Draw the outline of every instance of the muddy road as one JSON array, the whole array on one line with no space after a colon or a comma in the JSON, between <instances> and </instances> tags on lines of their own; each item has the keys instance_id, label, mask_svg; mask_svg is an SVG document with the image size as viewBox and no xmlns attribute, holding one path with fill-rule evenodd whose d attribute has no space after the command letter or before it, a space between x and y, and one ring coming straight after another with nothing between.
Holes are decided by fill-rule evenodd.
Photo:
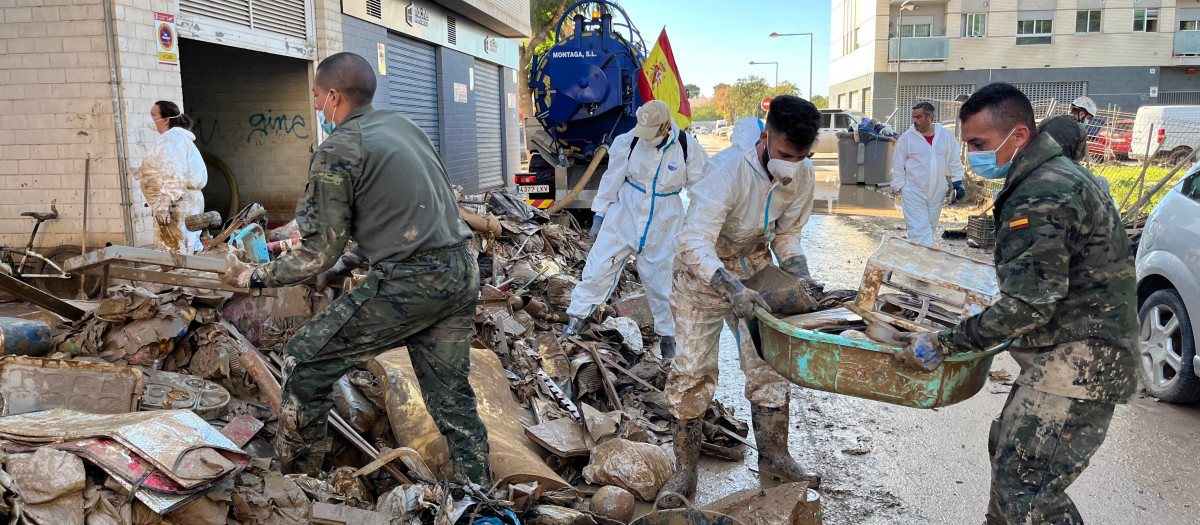
<instances>
[{"instance_id":1,"label":"muddy road","mask_svg":"<svg viewBox=\"0 0 1200 525\"><path fill-rule=\"evenodd\" d=\"M933 410L915 409L794 387L791 408L792 420L791 449L796 458L823 475L822 499L826 524L981 524L988 499L990 476L986 443L989 424L1001 409L1010 388L990 380L976 396L959 404ZM1169 405L1139 394L1128 404L1117 407L1107 439L1090 466L1068 490L1088 524L1132 524L1179 525L1200 523L1200 407ZM828 215L819 205L805 231L804 242L814 276L830 288L857 288L866 260L885 235L904 236L902 221L880 204L873 211L856 212L843 204L840 213L870 213L865 215ZM735 491L757 486L757 456L750 450L743 465L704 457L697 504L703 505ZM743 380L729 331L722 337L719 399L748 420L749 406L742 394ZM964 241L939 241L939 246L984 261L991 260L988 252L966 247ZM995 359L992 370L1005 369L1015 378L1020 369L1005 353ZM819 170L819 181L834 171Z\"/></svg>"}]
</instances>

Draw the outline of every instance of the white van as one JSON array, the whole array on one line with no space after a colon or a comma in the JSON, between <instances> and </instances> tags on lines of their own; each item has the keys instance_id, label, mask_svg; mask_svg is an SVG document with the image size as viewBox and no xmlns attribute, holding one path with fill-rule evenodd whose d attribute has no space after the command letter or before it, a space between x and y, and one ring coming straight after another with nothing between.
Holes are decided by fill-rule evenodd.
<instances>
[{"instance_id":1,"label":"white van","mask_svg":"<svg viewBox=\"0 0 1200 525\"><path fill-rule=\"evenodd\" d=\"M1144 159L1148 150L1152 156L1157 149L1157 158L1175 164L1190 154L1193 148L1200 146L1200 106L1171 105L1166 106L1143 106L1137 110L1132 133L1132 145L1129 153L1131 157L1140 160Z\"/></svg>"}]
</instances>

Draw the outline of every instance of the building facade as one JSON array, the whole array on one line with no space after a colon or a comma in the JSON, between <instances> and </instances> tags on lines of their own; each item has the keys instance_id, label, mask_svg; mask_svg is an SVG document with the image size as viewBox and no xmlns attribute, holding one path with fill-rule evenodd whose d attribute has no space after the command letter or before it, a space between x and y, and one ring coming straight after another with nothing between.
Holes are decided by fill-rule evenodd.
<instances>
[{"instance_id":1,"label":"building facade","mask_svg":"<svg viewBox=\"0 0 1200 525\"><path fill-rule=\"evenodd\" d=\"M897 74L899 78L898 99L903 112L919 99L953 100L991 82L1008 81L1024 91L1034 101L1055 99L1061 104L1087 94L1102 110L1110 106L1129 113L1146 104L1200 104L1200 4L1166 0L911 0L901 16L901 1L832 0L831 106L859 110L882 121L892 114L897 102ZM900 114L899 125L905 129L910 119Z\"/></svg>"},{"instance_id":2,"label":"building facade","mask_svg":"<svg viewBox=\"0 0 1200 525\"><path fill-rule=\"evenodd\" d=\"M306 184L310 156L320 137L311 93L313 72L321 59L344 50L360 54L377 68L378 87L374 105L404 112L427 132L442 156L453 182L470 192L501 187L517 169L519 158L517 94L517 40L529 35L529 0L236 0L13 0L0 4L0 202L0 245L25 245L33 223L20 212L47 211L53 201L61 215L39 229L38 248L77 243L95 247L108 243L142 246L153 244L150 213L138 184L138 168L158 135L142 123L156 100L174 101L195 120L196 143L208 165L207 208L226 215L253 201L265 205L272 223L289 221Z\"/></svg>"}]
</instances>

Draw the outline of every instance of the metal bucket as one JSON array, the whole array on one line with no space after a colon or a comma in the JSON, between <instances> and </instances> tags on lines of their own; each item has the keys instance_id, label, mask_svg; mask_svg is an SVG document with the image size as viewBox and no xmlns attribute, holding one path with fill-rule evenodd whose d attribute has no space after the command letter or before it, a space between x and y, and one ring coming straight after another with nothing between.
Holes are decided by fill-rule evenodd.
<instances>
[{"instance_id":1,"label":"metal bucket","mask_svg":"<svg viewBox=\"0 0 1200 525\"><path fill-rule=\"evenodd\" d=\"M864 341L798 328L780 320L758 307L756 314L760 322L763 357L773 368L790 381L808 388L917 408L932 408L950 405L968 399L981 390L987 379L993 357L1008 345L1002 345L987 351L960 354L947 358L937 370L929 373L905 369L895 364L894 355L901 348L868 341Z\"/></svg>"}]
</instances>

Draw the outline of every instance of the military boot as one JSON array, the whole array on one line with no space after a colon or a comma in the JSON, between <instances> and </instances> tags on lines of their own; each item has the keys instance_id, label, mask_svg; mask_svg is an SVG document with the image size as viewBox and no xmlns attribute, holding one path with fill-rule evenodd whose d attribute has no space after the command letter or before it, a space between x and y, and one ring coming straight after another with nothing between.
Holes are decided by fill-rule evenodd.
<instances>
[{"instance_id":1,"label":"military boot","mask_svg":"<svg viewBox=\"0 0 1200 525\"><path fill-rule=\"evenodd\" d=\"M278 465L278 469L284 474L305 474L315 478L321 473L325 454L331 448L332 440L328 438L315 443L307 443L290 440L284 432L280 432L276 437L273 444L275 450L274 457Z\"/></svg>"},{"instance_id":2,"label":"military boot","mask_svg":"<svg viewBox=\"0 0 1200 525\"><path fill-rule=\"evenodd\" d=\"M662 359L672 359L675 357L676 349L676 342L674 336L662 336L661 338L659 347Z\"/></svg>"},{"instance_id":3,"label":"military boot","mask_svg":"<svg viewBox=\"0 0 1200 525\"><path fill-rule=\"evenodd\" d=\"M818 488L821 481L820 475L802 468L791 455L788 448L789 424L790 417L786 407L778 408L769 408L752 404L751 409L753 430L758 451L758 463L760 476L768 476L788 482L807 482L810 488Z\"/></svg>"},{"instance_id":4,"label":"military boot","mask_svg":"<svg viewBox=\"0 0 1200 525\"><path fill-rule=\"evenodd\" d=\"M697 482L697 471L702 439L702 419L696 418L685 420L677 420L673 428L674 440L673 445L676 457L676 469L672 476L663 486L658 493L656 503L660 508L671 509L684 507L695 493Z\"/></svg>"}]
</instances>

